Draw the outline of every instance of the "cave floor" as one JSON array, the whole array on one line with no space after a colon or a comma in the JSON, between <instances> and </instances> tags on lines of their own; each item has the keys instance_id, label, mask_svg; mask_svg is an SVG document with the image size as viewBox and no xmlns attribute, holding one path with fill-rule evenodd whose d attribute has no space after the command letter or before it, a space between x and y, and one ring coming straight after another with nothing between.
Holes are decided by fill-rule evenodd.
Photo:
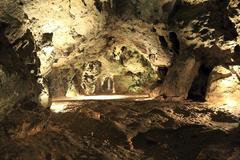
<instances>
[{"instance_id":1,"label":"cave floor","mask_svg":"<svg viewBox=\"0 0 240 160\"><path fill-rule=\"evenodd\" d=\"M62 112L57 113L41 108L36 108L32 103L25 103L15 108L7 115L2 123L1 128L0 159L49 160L134 160L220 160L226 160L224 159L238 160L240 156L240 144L239 117L222 110L224 109L211 108L202 103L178 102L138 101L121 101L117 100L113 101L85 101L70 103L66 109Z\"/></svg>"}]
</instances>

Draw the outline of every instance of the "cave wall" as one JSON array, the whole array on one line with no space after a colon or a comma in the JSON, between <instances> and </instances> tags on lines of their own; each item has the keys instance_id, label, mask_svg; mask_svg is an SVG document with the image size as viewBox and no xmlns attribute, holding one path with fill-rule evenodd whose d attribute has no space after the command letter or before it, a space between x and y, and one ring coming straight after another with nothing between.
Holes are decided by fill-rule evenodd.
<instances>
[{"instance_id":1,"label":"cave wall","mask_svg":"<svg viewBox=\"0 0 240 160\"><path fill-rule=\"evenodd\" d=\"M14 1L8 1L8 3L3 3L6 1L1 1L0 4L1 8L0 13L0 119L2 119L6 113L14 107L20 101L24 99L38 103L38 94L40 93L41 87L37 82L40 63L39 59L35 51L35 41L33 37L32 33L28 28L24 26L25 15L21 7L16 6Z\"/></svg>"},{"instance_id":2,"label":"cave wall","mask_svg":"<svg viewBox=\"0 0 240 160\"><path fill-rule=\"evenodd\" d=\"M239 6L239 2L226 0L220 2L215 0L201 1L197 1L185 0L177 8L173 14L169 21L169 28L175 32L176 32L178 39L180 43L180 53L175 60L176 61L171 70L174 70L174 66L177 68L179 64L184 58L194 56L197 62L196 65L205 66L205 68L208 68L213 71L211 75L214 74L214 70L213 69L219 65L223 65L227 67L233 65L239 65L238 47L239 41L239 31L238 27L239 21L239 9L236 7ZM170 97L181 97L185 99L189 89L193 92L199 92L192 89L199 87L192 86L199 83L205 83L205 93L202 93L201 97L207 94L210 95L214 95L211 90L206 90L208 84L209 87L212 84L211 77L206 82L200 82L195 79L193 82L197 82L192 85L192 81L188 83L184 80L182 83L180 82L189 72L182 74L183 68L177 73L180 75L179 80L180 81L174 80L175 74L169 74L167 79L172 79L168 84L163 86L163 88L171 93ZM184 83L188 84L189 88L179 96L179 91L178 86L182 89L185 87ZM169 84L175 85L176 81L180 83L176 88ZM203 78L208 75L207 71L203 74ZM194 77L200 75L200 74L190 74ZM219 84L218 87L226 87ZM230 75L234 77L234 73ZM235 92L233 88L231 92ZM212 101L207 98L210 103ZM185 60L185 65L187 62ZM221 95L224 91L220 93Z\"/></svg>"},{"instance_id":3,"label":"cave wall","mask_svg":"<svg viewBox=\"0 0 240 160\"><path fill-rule=\"evenodd\" d=\"M97 81L99 74L102 79L100 83L104 85L104 79L110 76L105 73L88 75L86 79L82 78L89 73L84 71L84 65L102 60L106 71L114 72L108 69L112 64L111 60L103 57L124 47L137 52L149 63L147 72L153 72L157 77L141 83L140 87L156 97L163 97L171 99L188 99L190 93L198 92L193 89L198 88L195 84L203 83L205 90L199 97L209 96L214 94L211 89L205 89L212 85L211 77L205 78L204 82L198 82L196 77L201 78L200 70L202 65L211 70L203 76L214 75L214 67L221 66L228 67L240 65L239 55L240 51L239 42L239 2L235 0L224 0L220 2L216 0L195 1L197 0L171 0L157 1L133 0L129 1L109 0L91 0L87 1L67 0L56 1L50 0L36 0L30 1L26 0L10 1L0 1L1 11L1 47L1 64L1 81L4 92L1 92L2 104L14 103L27 96L33 97L39 94L35 89L38 81L42 87L40 101L48 105L50 96L59 96L85 94L93 94L98 86ZM132 77L127 74L129 66L135 66L134 71L139 67L135 61L128 61L133 64L124 63L123 55L117 61L126 71L115 74L118 84L120 90L128 90L131 85ZM7 95L16 91L20 94L13 94L11 100L6 100ZM123 82L120 77L129 77L129 81ZM141 77L140 82L146 79L146 75ZM89 77L93 77L90 82L86 82ZM87 83L89 91L83 87ZM9 85L9 81L14 84ZM19 85L24 87L15 87ZM235 76L235 73L230 75Z\"/></svg>"},{"instance_id":4,"label":"cave wall","mask_svg":"<svg viewBox=\"0 0 240 160\"><path fill-rule=\"evenodd\" d=\"M239 138L239 81L240 70L239 65L240 45L240 4L239 0L109 0L0 0L0 159L22 159L26 160L39 159L86 159L110 160L163 159L195 159L199 160L214 159L239 159L240 155ZM62 113L56 113L42 107L50 107L50 97L75 96L82 93L92 95L96 92L113 93L112 83L116 83L116 93L129 94L129 89L136 91L143 90L158 100L140 102L106 101L97 102L88 101L70 105L65 108L62 103L54 108ZM192 103L183 100L189 99L196 101L208 101L209 103ZM163 101L159 100L180 100L183 102ZM224 105L228 105L224 108L217 108ZM209 102L214 104L211 109Z\"/></svg>"},{"instance_id":5,"label":"cave wall","mask_svg":"<svg viewBox=\"0 0 240 160\"><path fill-rule=\"evenodd\" d=\"M84 89L85 84L83 76L84 64L90 63L101 58L101 57L109 52L114 52L114 48L120 48L124 45L131 50L135 50L143 55L146 60L151 64L151 68L157 75L157 67L160 66L162 67L171 65L172 53L165 52L159 42L159 34L162 36L166 31L165 24L162 23L154 28L151 24L143 23L140 19L132 20L130 19L136 16L135 9L132 2L116 1L73 1L62 1L58 3L50 1L35 1L23 3L23 9L28 16L29 26L34 35L38 49L37 53L41 61L41 73L46 80L45 90L50 90L51 96L64 96L70 92L74 95L95 93L97 75L90 75L85 78L91 81L86 89ZM128 88L132 86L131 82L125 82L126 90L118 93L127 93ZM146 86L145 83L140 86L140 90L147 89L150 85ZM104 60L105 66L111 66L112 62ZM114 73L116 75L127 76L120 69L118 74ZM105 67L105 73L112 70ZM57 11L57 17L53 12ZM156 5L156 1L151 6ZM112 74L105 76L114 76ZM133 75L130 79L134 79ZM142 4L144 2L137 2ZM141 79L147 78L146 76ZM94 77L89 79L90 76ZM129 13L131 9L131 14Z\"/></svg>"}]
</instances>

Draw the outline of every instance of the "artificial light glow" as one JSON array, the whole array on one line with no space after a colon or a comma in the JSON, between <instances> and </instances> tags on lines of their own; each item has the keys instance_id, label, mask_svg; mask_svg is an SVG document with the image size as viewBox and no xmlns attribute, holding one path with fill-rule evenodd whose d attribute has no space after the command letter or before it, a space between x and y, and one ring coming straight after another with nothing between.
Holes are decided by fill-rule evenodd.
<instances>
[{"instance_id":1,"label":"artificial light glow","mask_svg":"<svg viewBox=\"0 0 240 160\"><path fill-rule=\"evenodd\" d=\"M129 99L137 101L151 100L152 99L148 96L150 95L100 95L88 96L80 95L82 96L70 97L66 97L56 98L52 99L52 103L53 102L50 108L53 112L58 113L62 113L67 112L66 108L67 110L68 105L72 104L71 102L77 101L92 100L125 100Z\"/></svg>"},{"instance_id":2,"label":"artificial light glow","mask_svg":"<svg viewBox=\"0 0 240 160\"><path fill-rule=\"evenodd\" d=\"M73 84L68 90L66 94L66 97L76 97L80 95L78 93L77 90Z\"/></svg>"},{"instance_id":3,"label":"artificial light glow","mask_svg":"<svg viewBox=\"0 0 240 160\"><path fill-rule=\"evenodd\" d=\"M228 87L232 87L234 83L235 82L231 79L225 79L221 81L223 82L222 83L223 89L224 89Z\"/></svg>"},{"instance_id":4,"label":"artificial light glow","mask_svg":"<svg viewBox=\"0 0 240 160\"><path fill-rule=\"evenodd\" d=\"M66 112L66 109L69 104L68 102L64 102L58 103L60 102L56 102L52 103L52 104L50 108L51 110L52 111L56 113L62 113Z\"/></svg>"},{"instance_id":5,"label":"artificial light glow","mask_svg":"<svg viewBox=\"0 0 240 160\"><path fill-rule=\"evenodd\" d=\"M224 104L230 107L234 107L238 105L236 104L238 104L236 100L230 98L226 98L224 101Z\"/></svg>"},{"instance_id":6,"label":"artificial light glow","mask_svg":"<svg viewBox=\"0 0 240 160\"><path fill-rule=\"evenodd\" d=\"M234 115L239 115L240 113L240 108L238 107L239 103L236 97L228 97L224 98L221 102L218 103L222 103L221 107L219 107L233 114Z\"/></svg>"},{"instance_id":7,"label":"artificial light glow","mask_svg":"<svg viewBox=\"0 0 240 160\"><path fill-rule=\"evenodd\" d=\"M44 53L49 55L50 54L53 52L54 48L55 47L48 46L46 47L45 47L42 49Z\"/></svg>"},{"instance_id":8,"label":"artificial light glow","mask_svg":"<svg viewBox=\"0 0 240 160\"><path fill-rule=\"evenodd\" d=\"M54 20L50 20L49 22L42 26L42 32L45 33L50 33L54 32L60 28L60 26L64 25L61 23L63 22L58 22Z\"/></svg>"},{"instance_id":9,"label":"artificial light glow","mask_svg":"<svg viewBox=\"0 0 240 160\"><path fill-rule=\"evenodd\" d=\"M136 99L140 100L138 99L145 99L149 98L149 95L99 95L87 96L81 95L83 96L69 97L65 97L57 98L53 99L53 102L62 102L75 101L92 100L117 100Z\"/></svg>"}]
</instances>

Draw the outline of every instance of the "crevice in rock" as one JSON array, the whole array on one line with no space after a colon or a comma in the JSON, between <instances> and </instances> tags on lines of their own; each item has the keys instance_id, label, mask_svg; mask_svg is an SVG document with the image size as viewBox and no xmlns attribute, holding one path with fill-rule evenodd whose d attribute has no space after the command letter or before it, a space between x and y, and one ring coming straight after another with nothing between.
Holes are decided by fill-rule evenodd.
<instances>
[{"instance_id":1,"label":"crevice in rock","mask_svg":"<svg viewBox=\"0 0 240 160\"><path fill-rule=\"evenodd\" d=\"M86 3L85 0L82 0L82 1L85 7L86 6L88 5Z\"/></svg>"},{"instance_id":2,"label":"crevice in rock","mask_svg":"<svg viewBox=\"0 0 240 160\"><path fill-rule=\"evenodd\" d=\"M179 42L178 37L176 33L174 32L169 32L169 39L172 44L171 45L171 49L177 54L179 54L180 46L180 40Z\"/></svg>"},{"instance_id":3,"label":"crevice in rock","mask_svg":"<svg viewBox=\"0 0 240 160\"><path fill-rule=\"evenodd\" d=\"M228 16L229 15L225 15L223 21L224 19L223 25L224 26L222 26L224 30L226 33L224 35L224 39L225 41L232 40L236 39L238 36L238 34L235 28L235 24L232 22L231 21ZM229 32L226 32L227 31Z\"/></svg>"},{"instance_id":4,"label":"crevice in rock","mask_svg":"<svg viewBox=\"0 0 240 160\"><path fill-rule=\"evenodd\" d=\"M113 6L115 6L115 12L117 16L123 17L126 18L124 17L128 17L133 13L131 13L134 8L134 5L130 2L132 1L126 0L113 0Z\"/></svg>"},{"instance_id":5,"label":"crevice in rock","mask_svg":"<svg viewBox=\"0 0 240 160\"><path fill-rule=\"evenodd\" d=\"M42 44L45 45L50 45L52 42L53 37L53 33L43 33L42 38Z\"/></svg>"},{"instance_id":6,"label":"crevice in rock","mask_svg":"<svg viewBox=\"0 0 240 160\"><path fill-rule=\"evenodd\" d=\"M176 0L175 4L170 13L168 17L168 22L170 25L174 24L173 18L174 20L173 16L174 17L176 13L177 15L178 10L181 8L183 1L181 0Z\"/></svg>"},{"instance_id":7,"label":"crevice in rock","mask_svg":"<svg viewBox=\"0 0 240 160\"><path fill-rule=\"evenodd\" d=\"M168 72L168 68L166 67L158 67L158 75L160 78L158 81L158 83L161 83L159 84L163 83L164 79L166 76Z\"/></svg>"},{"instance_id":8,"label":"crevice in rock","mask_svg":"<svg viewBox=\"0 0 240 160\"><path fill-rule=\"evenodd\" d=\"M188 99L195 101L205 102L203 101L205 101L206 91L207 93L207 88L209 77L210 74L213 69L212 67L201 65L199 69L198 74L195 78L193 82L190 90L188 94Z\"/></svg>"},{"instance_id":9,"label":"crevice in rock","mask_svg":"<svg viewBox=\"0 0 240 160\"><path fill-rule=\"evenodd\" d=\"M94 4L98 11L101 12L103 11L103 5L101 1L99 0L95 0Z\"/></svg>"},{"instance_id":10,"label":"crevice in rock","mask_svg":"<svg viewBox=\"0 0 240 160\"><path fill-rule=\"evenodd\" d=\"M168 47L168 44L165 38L165 37L160 35L159 38L159 42L160 40L161 46L165 49L169 48Z\"/></svg>"},{"instance_id":11,"label":"crevice in rock","mask_svg":"<svg viewBox=\"0 0 240 160\"><path fill-rule=\"evenodd\" d=\"M234 48L234 54L240 56L240 45L236 45Z\"/></svg>"},{"instance_id":12,"label":"crevice in rock","mask_svg":"<svg viewBox=\"0 0 240 160\"><path fill-rule=\"evenodd\" d=\"M151 30L151 32L156 33L156 31L157 31L155 27L154 26Z\"/></svg>"}]
</instances>

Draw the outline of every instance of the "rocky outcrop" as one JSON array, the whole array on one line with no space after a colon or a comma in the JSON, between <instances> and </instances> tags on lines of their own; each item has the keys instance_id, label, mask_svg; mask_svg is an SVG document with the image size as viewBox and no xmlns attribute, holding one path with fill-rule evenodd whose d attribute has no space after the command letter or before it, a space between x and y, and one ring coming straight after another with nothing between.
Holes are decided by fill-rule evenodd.
<instances>
[{"instance_id":1,"label":"rocky outcrop","mask_svg":"<svg viewBox=\"0 0 240 160\"><path fill-rule=\"evenodd\" d=\"M233 109L238 106L238 102L240 93L240 67L238 66L230 66L226 67L222 66L219 66L215 67L210 75L209 84L207 92L207 101L211 102L212 103L222 105L220 104L226 105Z\"/></svg>"},{"instance_id":2,"label":"rocky outcrop","mask_svg":"<svg viewBox=\"0 0 240 160\"><path fill-rule=\"evenodd\" d=\"M0 159L49 160L57 159L83 160L170 160L239 159L239 101L240 89L239 85L240 63L240 13L239 0L62 0L0 0ZM82 101L78 103L56 103L51 106L51 97L73 97L81 94L89 95L100 94L149 94L157 100L140 102L130 101ZM209 103L182 102L188 98L192 100L201 101L207 100ZM159 100L180 100L180 102L167 102ZM50 106L57 109L60 113L49 110Z\"/></svg>"},{"instance_id":3,"label":"rocky outcrop","mask_svg":"<svg viewBox=\"0 0 240 160\"><path fill-rule=\"evenodd\" d=\"M101 81L108 77L112 77L112 79L119 79L119 76L126 76L126 81L119 83L123 87L119 90L129 90L140 93L140 89L148 92L155 89L156 96L175 97L182 99L189 97L189 92L200 94L194 91L196 79L196 77L200 77L199 70L202 66L212 69L216 66L223 65L237 65L240 61L238 54L240 52L239 41L239 2L232 0L225 0L220 2L215 0L196 1L188 0L165 0L160 2L154 0L150 1L140 0L125 1L113 0L102 0L78 1L74 0L66 1L43 1L35 0L33 1L4 1L0 3L3 7L1 20L10 26L4 35L13 47L16 52L21 52L20 59L26 59L24 52L32 52L35 50L40 61L40 64L36 64L36 68L32 71L36 75L38 65L40 65L40 73L44 80L46 88L50 88L49 94L53 96L64 96L71 93L75 95L82 94L95 94L94 90L101 85ZM101 74L87 75L84 70L84 65L94 61L98 61L102 63L103 71ZM128 62L124 62L124 54L120 53L126 48L127 52L137 53L149 65L142 67L138 60L128 60ZM16 41L21 37L29 38L29 35L35 41L25 45L15 43L22 43L23 40ZM115 62L108 57L111 53L117 56ZM194 65L189 65L191 57L195 59ZM204 98L206 93L201 93L200 97ZM189 76L182 77L182 72ZM87 79L91 81L86 87ZM115 66L119 70L112 70ZM36 57L35 52L31 55ZM137 72L140 67L142 71ZM34 48L28 47L37 45ZM39 63L36 59L35 63ZM132 66L136 66L134 70ZM192 69L187 68L193 66Z\"/></svg>"},{"instance_id":4,"label":"rocky outcrop","mask_svg":"<svg viewBox=\"0 0 240 160\"><path fill-rule=\"evenodd\" d=\"M78 52L80 54L80 50L79 45L88 39L95 37L103 28L106 23L107 11L104 10L98 7L97 1L93 0L83 1L72 0L68 1L58 1L54 0L48 1L42 1L37 0L33 1L23 2L23 9L26 15L28 15L27 21L29 22L28 26L34 34L34 38L39 48L38 55L40 58L42 64L41 67L41 73L44 75L50 71L52 66L54 62L61 58L66 58L74 52ZM44 40L48 37L48 43Z\"/></svg>"},{"instance_id":5,"label":"rocky outcrop","mask_svg":"<svg viewBox=\"0 0 240 160\"><path fill-rule=\"evenodd\" d=\"M237 24L238 10L236 7L238 4L238 2L225 0L220 2L215 0L200 1L184 0L174 13L172 14L172 18L170 23L170 27L177 33L180 44L180 53L179 57L188 57L194 55L199 62L201 66L211 71L215 66L224 65L237 65L239 62L239 56L237 56L239 40L239 34ZM190 93L190 98L192 93L199 97L203 97L206 95L202 91L198 91L199 87L193 85L198 85L205 84L206 87L206 82L201 82L195 79L191 89L191 93L185 92L185 95ZM197 78L201 78L200 74L201 70L198 71ZM209 74L205 70L206 74L202 74L206 80L205 76ZM211 81L211 80L207 82L211 85ZM205 91L206 93L206 89L201 89ZM176 62L176 68L178 65ZM195 76L194 74L191 76Z\"/></svg>"},{"instance_id":6,"label":"rocky outcrop","mask_svg":"<svg viewBox=\"0 0 240 160\"><path fill-rule=\"evenodd\" d=\"M125 84L118 82L114 83L118 86L118 84L126 86L114 93L118 93L139 92L148 88L156 83L157 80L164 77L158 77L158 67L166 67L171 66L173 54L168 49L168 46L164 48L160 43L159 36L167 42L168 39L165 40L164 35L166 31L164 31L164 26L158 26L155 28L151 25L145 23L141 25L141 21L120 21L120 20L108 26L107 30L99 34L99 36L93 39L88 40L79 46L83 52L74 52L66 58L60 58L57 62L53 64L53 68L60 70L69 70L68 74L74 71L75 72L74 81L75 85L80 94L88 93L95 94L96 82L94 82L98 79L103 81L107 77L114 77L116 76L129 77L129 81L124 81ZM101 74L93 75L94 83L89 83L92 84L86 88L93 88L91 92L85 92L80 83L84 78L84 65L94 61L99 61L101 64ZM55 70L52 70L47 77L53 77ZM140 89L129 89L135 84ZM56 88L53 83L53 88ZM93 74L87 74L90 76ZM67 73L65 75L67 78ZM170 44L169 48L171 48Z\"/></svg>"},{"instance_id":7,"label":"rocky outcrop","mask_svg":"<svg viewBox=\"0 0 240 160\"><path fill-rule=\"evenodd\" d=\"M41 62L40 70L42 75L46 80L48 86L51 90L60 86L65 86L62 93L54 93L50 92L53 96L66 94L72 88L82 94L94 94L94 89L85 92L80 83L84 78L83 69L83 65L92 61L101 59L102 56L109 52L114 52L114 48L120 48L125 46L131 50L135 50L144 56L145 59L150 62L152 69L157 75L157 66L163 67L171 65L172 57L172 53L165 52L159 42L159 38L167 43L168 40L164 38L166 30L163 24L153 26L140 20L133 20L125 21L121 19L140 17L147 21L151 16L150 14L159 4L162 8L157 12L169 15L171 11L163 10L164 6L170 10L175 5L175 1L153 2L147 8L142 7L147 3L143 1L139 1L135 2L131 1L103 1L99 0L83 1L52 1L44 2L35 0L30 2L25 1L20 4L27 16L25 19L29 28L33 34L37 45L37 54ZM60 85L56 80L59 76L70 81L63 81L68 84ZM108 72L106 68L111 66L110 60L104 60L105 67L105 73ZM144 12L137 16L138 11L144 8ZM117 75L127 76L119 70ZM86 88L94 88L95 82ZM163 23L164 15L158 21ZM125 84L127 88L133 84ZM102 75L109 77L116 75ZM135 9L134 5L141 7ZM78 72L75 76L71 73ZM164 5L170 4L168 8ZM93 79L98 79L98 77L93 77ZM141 85L146 85L147 81ZM72 74L73 78L69 79ZM145 14L144 18L141 14ZM159 16L155 15L156 19ZM146 76L141 76L146 79ZM104 80L104 77L99 78ZM58 14L55 14L56 10Z\"/></svg>"},{"instance_id":8,"label":"rocky outcrop","mask_svg":"<svg viewBox=\"0 0 240 160\"><path fill-rule=\"evenodd\" d=\"M229 16L231 21L233 22L238 33L239 36L240 34L239 34L240 32L240 17L239 19L240 12L239 5L240 7L240 2L236 0L230 0L229 4L228 8L229 6ZM239 42L239 38L238 36L238 40Z\"/></svg>"},{"instance_id":9,"label":"rocky outcrop","mask_svg":"<svg viewBox=\"0 0 240 160\"><path fill-rule=\"evenodd\" d=\"M38 57L34 51L35 47L34 40L31 32L22 25L21 16L23 16L23 12L19 8L15 8L14 12L17 12L14 16L6 11L5 5L1 10L0 19L0 75L0 119L2 119L7 112L20 101L26 97L29 101L34 101L38 104L38 95L40 91L41 86L37 82L37 77L39 70L40 63ZM8 5L11 5L10 1Z\"/></svg>"},{"instance_id":10,"label":"rocky outcrop","mask_svg":"<svg viewBox=\"0 0 240 160\"><path fill-rule=\"evenodd\" d=\"M25 59L23 52L27 52L31 53L35 50L40 61L40 64L36 64L34 71L34 75L38 74L37 65L40 65L40 73L43 78L45 89L47 94L41 93L45 96L59 96L85 94L95 94L94 90L98 90L105 78L112 77L113 81L118 79L122 83L114 83L124 87L119 87L119 93L137 92L139 93L143 90L150 92L155 89L155 96L174 97L181 99L186 99L189 95L193 93L205 99L206 91L199 92L194 85L198 83L204 84L206 89L206 82L196 82L197 77L201 78L200 72L201 66L212 69L216 66L223 65L237 65L240 61L238 54L240 52L239 41L239 2L232 0L225 0L220 2L215 0L198 1L186 0L165 0L160 2L155 0L149 1L142 0L126 1L113 0L67 1L43 1L35 0L33 1L23 1L19 2L15 1L1 2L1 7L3 5L1 21L11 26L4 34L9 42L17 52L21 52L20 59ZM86 75L84 71L84 65L94 61L99 61L102 65L102 70L101 74L93 75ZM124 60L124 49L130 52L139 54L146 62L147 66L142 67L138 60ZM30 39L35 39L26 46L17 43L22 43L23 39ZM196 62L190 70L188 61L193 56ZM108 57L112 54L117 56L116 64ZM91 81L86 87L87 79ZM118 76L127 78L124 81ZM21 40L17 41L20 37L26 37ZM182 77L183 73L190 76ZM34 63L39 63L38 58ZM35 52L31 55L36 57ZM37 46L32 48L28 46ZM25 46L24 50L20 48ZM119 69L113 70L114 67ZM136 66L134 70L132 66Z\"/></svg>"},{"instance_id":11,"label":"rocky outcrop","mask_svg":"<svg viewBox=\"0 0 240 160\"><path fill-rule=\"evenodd\" d=\"M174 65L173 67L169 69L168 73L165 78L164 82L162 85L162 89L160 95L171 100L183 100L188 98L188 94L194 79L196 76L198 72L200 65L198 61L193 57L192 58L188 58L183 60L178 60Z\"/></svg>"}]
</instances>

